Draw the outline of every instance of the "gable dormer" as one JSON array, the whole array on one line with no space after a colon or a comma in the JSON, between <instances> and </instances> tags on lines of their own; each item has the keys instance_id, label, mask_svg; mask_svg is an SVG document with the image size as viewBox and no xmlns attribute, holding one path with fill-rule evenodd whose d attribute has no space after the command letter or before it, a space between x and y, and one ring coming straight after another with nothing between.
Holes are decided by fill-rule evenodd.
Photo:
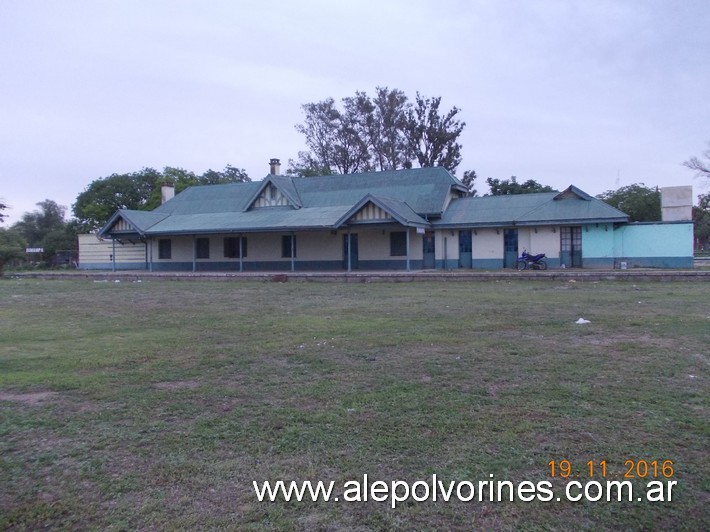
<instances>
[{"instance_id":1,"label":"gable dormer","mask_svg":"<svg viewBox=\"0 0 710 532\"><path fill-rule=\"evenodd\" d=\"M253 208L272 207L282 207L291 205L286 196L275 186L271 183L269 183L253 203Z\"/></svg>"},{"instance_id":2,"label":"gable dormer","mask_svg":"<svg viewBox=\"0 0 710 532\"><path fill-rule=\"evenodd\" d=\"M571 184L569 187L556 195L553 199L556 200L575 199L580 200L591 201L593 198L588 194Z\"/></svg>"},{"instance_id":3,"label":"gable dormer","mask_svg":"<svg viewBox=\"0 0 710 532\"><path fill-rule=\"evenodd\" d=\"M380 222L393 220L393 217L382 207L376 204L372 201L367 201L348 221L348 223L357 223Z\"/></svg>"},{"instance_id":4,"label":"gable dormer","mask_svg":"<svg viewBox=\"0 0 710 532\"><path fill-rule=\"evenodd\" d=\"M246 210L262 208L279 207L286 207L299 208L302 206L295 186L291 177L270 175L265 178L260 186L247 204Z\"/></svg>"},{"instance_id":5,"label":"gable dormer","mask_svg":"<svg viewBox=\"0 0 710 532\"><path fill-rule=\"evenodd\" d=\"M429 223L418 215L405 203L397 200L375 196L371 194L367 194L357 203L347 210L335 224L335 227L340 227L345 225L364 224L389 223L395 222L405 226L418 227L429 227Z\"/></svg>"}]
</instances>

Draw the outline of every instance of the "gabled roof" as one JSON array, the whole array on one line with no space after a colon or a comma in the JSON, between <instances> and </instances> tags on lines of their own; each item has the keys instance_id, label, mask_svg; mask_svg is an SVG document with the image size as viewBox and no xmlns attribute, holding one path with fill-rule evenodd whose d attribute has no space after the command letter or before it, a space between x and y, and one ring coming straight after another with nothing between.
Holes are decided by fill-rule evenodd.
<instances>
[{"instance_id":1,"label":"gabled roof","mask_svg":"<svg viewBox=\"0 0 710 532\"><path fill-rule=\"evenodd\" d=\"M152 211L118 210L99 232L99 236L194 234L322 229L336 229L354 223L398 223L407 227L493 227L629 221L626 214L572 186L561 192L499 196L452 198L465 191L465 187L443 167L416 169L308 178L296 178L288 176L268 176L261 182L190 187ZM263 201L258 208L250 208L269 185L277 188L280 193L277 206Z\"/></svg>"},{"instance_id":2,"label":"gabled roof","mask_svg":"<svg viewBox=\"0 0 710 532\"><path fill-rule=\"evenodd\" d=\"M234 232L307 229L327 227L333 229L345 223L340 219L368 196L400 223L415 227L429 226L425 217L438 218L442 213L453 191L455 195L465 192L465 187L443 167L303 178L270 175L260 182L189 187L152 211L120 211L113 216L124 216L131 221L139 234L160 235L187 233ZM288 201L288 205L251 207L269 185L278 189ZM111 233L115 217L100 231L103 235Z\"/></svg>"},{"instance_id":3,"label":"gabled roof","mask_svg":"<svg viewBox=\"0 0 710 532\"><path fill-rule=\"evenodd\" d=\"M270 184L280 191L288 200L291 205L297 208L302 207L302 203L299 197L298 191L294 183L294 178L290 176L281 176L269 175L260 182L260 186L255 190L251 197L247 200L247 204L244 210L247 210L253 207L254 203Z\"/></svg>"},{"instance_id":4,"label":"gabled roof","mask_svg":"<svg viewBox=\"0 0 710 532\"><path fill-rule=\"evenodd\" d=\"M370 202L379 207L403 226L414 227L429 227L430 225L427 221L418 215L404 202L395 199L382 197L371 194L367 194L341 217L335 224L336 227L340 227L345 224Z\"/></svg>"},{"instance_id":5,"label":"gabled roof","mask_svg":"<svg viewBox=\"0 0 710 532\"><path fill-rule=\"evenodd\" d=\"M179 214L168 217L151 228L149 234L154 235L224 233L235 232L289 231L321 229L334 229L336 223L348 208L347 206L337 206L333 207L292 209L288 208L263 208L242 212Z\"/></svg>"},{"instance_id":6,"label":"gabled roof","mask_svg":"<svg viewBox=\"0 0 710 532\"><path fill-rule=\"evenodd\" d=\"M169 214L153 211L145 211L121 209L115 213L98 233L98 237L102 237L109 233L135 233L143 237L149 229L157 223L169 216ZM115 227L122 221L124 221L123 228L119 229Z\"/></svg>"},{"instance_id":7,"label":"gabled roof","mask_svg":"<svg viewBox=\"0 0 710 532\"><path fill-rule=\"evenodd\" d=\"M372 194L379 197L394 198L405 203L420 216L440 216L444 209L451 190L465 192L466 188L443 167L425 168L328 176L294 179L294 183L297 188L304 207L344 205L353 205L367 194Z\"/></svg>"},{"instance_id":8,"label":"gabled roof","mask_svg":"<svg viewBox=\"0 0 710 532\"><path fill-rule=\"evenodd\" d=\"M576 187L570 186L562 192L474 197L454 199L440 220L433 223L437 227L460 226L491 226L495 227L529 225L544 225L574 223L626 222L629 218L626 214L591 196Z\"/></svg>"}]
</instances>

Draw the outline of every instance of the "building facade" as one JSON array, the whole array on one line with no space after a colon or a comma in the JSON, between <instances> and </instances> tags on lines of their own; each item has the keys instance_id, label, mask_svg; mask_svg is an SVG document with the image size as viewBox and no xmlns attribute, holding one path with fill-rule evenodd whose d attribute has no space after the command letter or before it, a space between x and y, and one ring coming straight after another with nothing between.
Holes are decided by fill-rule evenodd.
<instances>
[{"instance_id":1,"label":"building facade","mask_svg":"<svg viewBox=\"0 0 710 532\"><path fill-rule=\"evenodd\" d=\"M464 185L441 167L308 178L281 176L274 172L260 182L192 187L173 197L167 190L165 202L153 211L118 210L97 235L83 236L80 242L80 267L87 269L143 269L151 271L319 271L459 269L496 269L513 267L520 252L546 253L550 267L692 267L692 223L629 224L627 215L573 186L561 192L507 196L467 197Z\"/></svg>"}]
</instances>

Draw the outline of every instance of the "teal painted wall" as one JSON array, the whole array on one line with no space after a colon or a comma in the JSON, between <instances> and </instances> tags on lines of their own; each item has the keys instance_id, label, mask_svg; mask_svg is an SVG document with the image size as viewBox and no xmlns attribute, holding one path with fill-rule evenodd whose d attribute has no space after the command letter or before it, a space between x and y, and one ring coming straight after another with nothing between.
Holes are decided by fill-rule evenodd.
<instances>
[{"instance_id":1,"label":"teal painted wall","mask_svg":"<svg viewBox=\"0 0 710 532\"><path fill-rule=\"evenodd\" d=\"M655 223L653 224L630 224L620 227L615 233L614 251L616 258L622 260L626 258L679 257L693 257L693 223Z\"/></svg>"},{"instance_id":2,"label":"teal painted wall","mask_svg":"<svg viewBox=\"0 0 710 532\"><path fill-rule=\"evenodd\" d=\"M613 260L615 251L615 232L613 224L593 224L582 227L582 251L583 259L593 258L598 259L608 258Z\"/></svg>"}]
</instances>

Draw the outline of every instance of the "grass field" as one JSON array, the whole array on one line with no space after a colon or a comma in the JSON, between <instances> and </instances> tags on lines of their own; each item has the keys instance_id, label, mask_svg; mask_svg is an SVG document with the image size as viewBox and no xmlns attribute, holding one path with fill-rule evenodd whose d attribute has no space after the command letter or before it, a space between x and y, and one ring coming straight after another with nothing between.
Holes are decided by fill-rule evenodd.
<instances>
[{"instance_id":1,"label":"grass field","mask_svg":"<svg viewBox=\"0 0 710 532\"><path fill-rule=\"evenodd\" d=\"M327 529L672 529L705 530L710 528L709 392L710 285L703 283L628 283L518 282L347 284L146 281L134 282L51 281L4 279L0 281L0 528L132 529L136 528ZM673 481L677 481L671 502L470 501L402 502L393 510L388 502L258 502L251 481L301 480L346 482L357 479L427 481L435 474L445 482L498 480L552 482L556 495L564 493L565 479L550 477L550 460L572 463L572 479L589 480L586 462L607 462L607 479L621 480L627 460L673 461ZM631 481L639 491L655 473ZM592 323L574 324L581 316Z\"/></svg>"}]
</instances>

